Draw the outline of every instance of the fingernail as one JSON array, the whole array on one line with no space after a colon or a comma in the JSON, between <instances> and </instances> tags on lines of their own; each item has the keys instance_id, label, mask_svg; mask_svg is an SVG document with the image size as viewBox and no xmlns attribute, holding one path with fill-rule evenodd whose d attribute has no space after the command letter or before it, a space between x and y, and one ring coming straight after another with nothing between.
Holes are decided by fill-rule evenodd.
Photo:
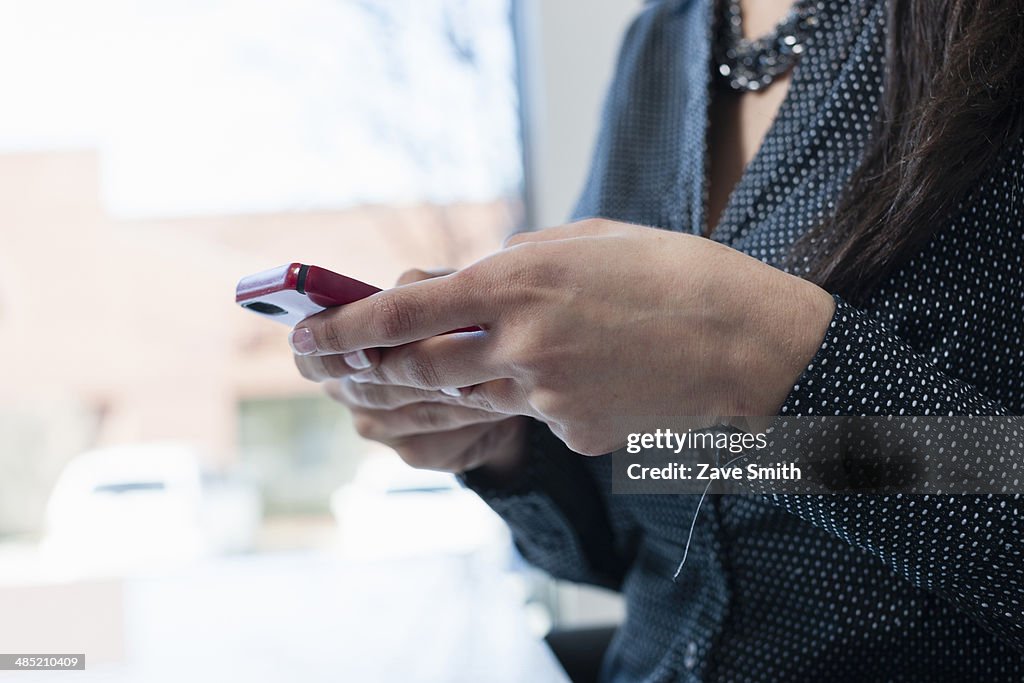
<instances>
[{"instance_id":1,"label":"fingernail","mask_svg":"<svg viewBox=\"0 0 1024 683\"><path fill-rule=\"evenodd\" d=\"M347 365L356 370L364 370L370 368L372 364L364 350L361 350L342 355Z\"/></svg>"},{"instance_id":2,"label":"fingernail","mask_svg":"<svg viewBox=\"0 0 1024 683\"><path fill-rule=\"evenodd\" d=\"M315 353L317 350L316 342L312 332L307 328L294 328L289 335L288 341L293 351L298 355L309 355Z\"/></svg>"},{"instance_id":3,"label":"fingernail","mask_svg":"<svg viewBox=\"0 0 1024 683\"><path fill-rule=\"evenodd\" d=\"M367 383L371 382L372 378L371 374L367 373L361 373L357 374L354 374L349 377L353 382L360 383Z\"/></svg>"},{"instance_id":4,"label":"fingernail","mask_svg":"<svg viewBox=\"0 0 1024 683\"><path fill-rule=\"evenodd\" d=\"M449 387L440 389L441 392L449 396L454 397L460 397L461 393L460 389L456 388Z\"/></svg>"}]
</instances>

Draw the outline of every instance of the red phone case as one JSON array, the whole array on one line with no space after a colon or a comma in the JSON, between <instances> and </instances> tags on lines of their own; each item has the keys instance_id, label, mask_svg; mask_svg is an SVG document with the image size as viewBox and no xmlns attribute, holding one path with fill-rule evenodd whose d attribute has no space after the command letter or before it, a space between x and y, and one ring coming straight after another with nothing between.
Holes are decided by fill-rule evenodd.
<instances>
[{"instance_id":1,"label":"red phone case","mask_svg":"<svg viewBox=\"0 0 1024 683\"><path fill-rule=\"evenodd\" d=\"M266 318L292 326L310 316L329 308L354 302L381 291L379 288L316 266L311 266L299 263L293 263L242 278L236 288L236 303Z\"/></svg>"}]
</instances>

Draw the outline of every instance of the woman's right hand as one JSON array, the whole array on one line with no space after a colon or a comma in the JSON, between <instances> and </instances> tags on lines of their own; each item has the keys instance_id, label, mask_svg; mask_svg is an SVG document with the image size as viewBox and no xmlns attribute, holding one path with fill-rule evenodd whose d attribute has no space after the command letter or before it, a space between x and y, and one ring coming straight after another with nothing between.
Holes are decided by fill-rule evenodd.
<instances>
[{"instance_id":1,"label":"woman's right hand","mask_svg":"<svg viewBox=\"0 0 1024 683\"><path fill-rule=\"evenodd\" d=\"M306 367L311 361L308 357L296 356L296 363L307 378L323 382L328 395L347 406L353 414L355 427L360 435L393 448L404 461L413 467L458 473L485 466L492 477L512 476L520 467L524 445L526 418L461 405L458 398L440 392L400 386L353 382L346 368L324 368ZM447 273L410 270L397 280L400 285L440 276Z\"/></svg>"}]
</instances>

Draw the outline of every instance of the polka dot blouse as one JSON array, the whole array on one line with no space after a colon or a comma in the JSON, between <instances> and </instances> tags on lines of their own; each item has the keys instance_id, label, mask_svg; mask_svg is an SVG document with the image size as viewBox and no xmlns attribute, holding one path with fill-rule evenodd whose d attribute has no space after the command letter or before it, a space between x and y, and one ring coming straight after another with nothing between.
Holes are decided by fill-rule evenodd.
<instances>
[{"instance_id":1,"label":"polka dot blouse","mask_svg":"<svg viewBox=\"0 0 1024 683\"><path fill-rule=\"evenodd\" d=\"M463 478L506 519L525 558L559 577L621 590L629 610L604 661L604 679L623 681L1024 681L1024 505L1017 495L709 495L699 512L686 564L673 582L698 504L697 495L611 495L609 458L576 457L539 424L534 428L529 473L520 481L495 487L473 472ZM841 300L822 346L781 409L784 416L845 415L1020 415L1024 409L1024 146L1017 144L978 182L975 190L923 248L858 308ZM828 215L861 154L878 107L884 61L885 13L883 0L839 0L821 3L822 24L794 74L789 92L761 148L741 179L711 238L771 263L778 263L799 235ZM710 0L651 1L628 31L608 100L591 173L577 213L700 234L705 228L705 134L710 82ZM1020 443L1002 446L1001 457L1021 459Z\"/></svg>"}]
</instances>

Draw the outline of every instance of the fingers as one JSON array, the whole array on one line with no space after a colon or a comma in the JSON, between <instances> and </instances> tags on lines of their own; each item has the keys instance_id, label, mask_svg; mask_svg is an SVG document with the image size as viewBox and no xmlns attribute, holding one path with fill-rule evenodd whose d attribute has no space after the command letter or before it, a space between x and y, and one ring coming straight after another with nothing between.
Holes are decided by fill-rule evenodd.
<instances>
[{"instance_id":1,"label":"fingers","mask_svg":"<svg viewBox=\"0 0 1024 683\"><path fill-rule=\"evenodd\" d=\"M402 459L411 466L424 469L433 469L451 472L462 472L479 466L487 462L497 453L514 446L521 432L519 420L506 419L500 422L472 425L451 431L422 434L401 438L391 445Z\"/></svg>"},{"instance_id":2,"label":"fingers","mask_svg":"<svg viewBox=\"0 0 1024 683\"><path fill-rule=\"evenodd\" d=\"M497 360L497 355L493 351L493 339L483 332L473 332L440 336L396 348L380 350L378 361L373 368L351 376L353 382L384 384L439 390L476 384L507 376L510 370Z\"/></svg>"},{"instance_id":3,"label":"fingers","mask_svg":"<svg viewBox=\"0 0 1024 683\"><path fill-rule=\"evenodd\" d=\"M354 409L391 410L418 403L428 402L448 406L459 406L507 416L514 415L525 415L539 417L528 402L526 392L512 379L502 379L460 389L457 397L434 391L407 387L366 383L356 383L347 378L339 381L328 382L324 385L326 393L334 399Z\"/></svg>"},{"instance_id":4,"label":"fingers","mask_svg":"<svg viewBox=\"0 0 1024 683\"><path fill-rule=\"evenodd\" d=\"M614 222L595 219L588 219L565 225L533 231L516 233L508 237L504 242L504 247L511 247L522 243L550 241L568 239L577 237L610 235L621 233L623 226Z\"/></svg>"},{"instance_id":5,"label":"fingers","mask_svg":"<svg viewBox=\"0 0 1024 683\"><path fill-rule=\"evenodd\" d=\"M459 390L460 395L456 400L462 405L472 407L490 412L501 413L508 415L523 415L537 418L541 417L529 403L527 393L519 383L511 379L498 379L476 385L464 387Z\"/></svg>"},{"instance_id":6,"label":"fingers","mask_svg":"<svg viewBox=\"0 0 1024 683\"><path fill-rule=\"evenodd\" d=\"M314 382L321 382L331 379L340 378L363 372L374 365L378 361L380 352L375 349L369 349L365 351L358 351L351 354L315 356L307 356L295 355L294 358L296 366L303 377Z\"/></svg>"},{"instance_id":7,"label":"fingers","mask_svg":"<svg viewBox=\"0 0 1024 683\"><path fill-rule=\"evenodd\" d=\"M440 392L399 386L393 386L365 383L357 383L344 379L324 383L325 392L334 399L350 407L380 410L389 410L420 402L455 403L453 398Z\"/></svg>"},{"instance_id":8,"label":"fingers","mask_svg":"<svg viewBox=\"0 0 1024 683\"><path fill-rule=\"evenodd\" d=\"M491 348L493 341L481 332L446 335L391 349L374 349L350 354L319 356L295 356L296 366L305 378L317 382L346 377L357 383L383 384L431 390L451 390L456 387L473 385L509 375L508 369L498 362Z\"/></svg>"},{"instance_id":9,"label":"fingers","mask_svg":"<svg viewBox=\"0 0 1024 683\"><path fill-rule=\"evenodd\" d=\"M365 438L385 443L394 443L402 438L414 435L453 431L470 425L487 424L507 419L508 416L460 406L426 402L422 402L404 406L393 410L378 410L358 409L353 411L357 431Z\"/></svg>"},{"instance_id":10,"label":"fingers","mask_svg":"<svg viewBox=\"0 0 1024 683\"><path fill-rule=\"evenodd\" d=\"M478 278L467 277L464 271L401 286L375 294L362 300L322 312L298 324L288 338L297 356L343 354L378 347L392 347L424 339L458 329L490 323L489 298L483 288L473 284Z\"/></svg>"},{"instance_id":11,"label":"fingers","mask_svg":"<svg viewBox=\"0 0 1024 683\"><path fill-rule=\"evenodd\" d=\"M295 361L300 372L305 378L319 382L334 378L339 378L366 370L377 364L380 352L376 349L364 349L345 354L323 355L304 355L296 354ZM398 279L398 285L411 283L451 274L453 270L447 269L426 270L418 269L411 269L404 272Z\"/></svg>"}]
</instances>

